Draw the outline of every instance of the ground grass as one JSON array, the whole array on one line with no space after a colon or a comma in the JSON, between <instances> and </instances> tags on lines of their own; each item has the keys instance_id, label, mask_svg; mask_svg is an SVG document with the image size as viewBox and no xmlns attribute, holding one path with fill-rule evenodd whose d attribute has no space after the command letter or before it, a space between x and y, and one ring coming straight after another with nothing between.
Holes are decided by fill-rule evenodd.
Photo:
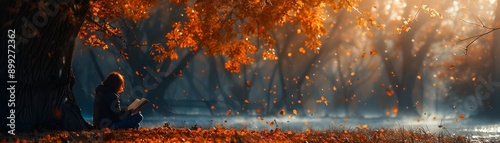
<instances>
[{"instance_id":1,"label":"ground grass","mask_svg":"<svg viewBox=\"0 0 500 143\"><path fill-rule=\"evenodd\" d=\"M252 143L267 142L294 142L326 142L330 143L335 142L471 142L464 136L455 136L450 134L445 131L437 133L431 133L423 128L406 129L402 128L390 129L378 128L380 129L370 129L364 126L348 129L335 127L330 130L322 131L317 131L309 129L303 132L283 131L278 127L273 130L252 131L244 129L225 128L220 126L204 129L196 126L189 128L176 128L167 124L161 127L120 130L113 130L106 129L74 132L62 131L40 132L27 133L9 138L0 139L0 142L247 142Z\"/></svg>"}]
</instances>

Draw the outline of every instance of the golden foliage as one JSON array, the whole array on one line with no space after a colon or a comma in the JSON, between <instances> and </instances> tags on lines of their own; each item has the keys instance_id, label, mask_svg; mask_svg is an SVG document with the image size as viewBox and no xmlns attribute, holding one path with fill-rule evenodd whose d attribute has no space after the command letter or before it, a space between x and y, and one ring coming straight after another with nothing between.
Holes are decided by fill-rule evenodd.
<instances>
[{"instance_id":1,"label":"golden foliage","mask_svg":"<svg viewBox=\"0 0 500 143\"><path fill-rule=\"evenodd\" d=\"M271 32L287 24L298 26L296 32L306 37L304 48L300 48L299 52L305 54L307 49L319 53L322 36L327 33L325 26L325 21L329 16L326 12L327 8L335 12L342 10L359 12L357 23L358 27L369 29L373 27L383 29L386 25L378 23L369 11L362 12L358 11L359 3L363 0L344 0L338 1L322 0L244 0L228 1L224 0L207 1L169 0L170 3L186 5L184 16L187 20L172 23L172 30L165 35L166 43L156 43L152 45L154 51L150 52L155 62L161 62L165 59L175 60L179 58L175 48L190 48L193 53L202 50L207 55L224 55L227 59L224 67L231 72L241 72L241 67L253 63L254 59L253 55L260 49L269 49L261 53L264 59L278 60L274 50L277 41ZM115 21L126 19L136 22L141 19L148 18L150 8L157 4L157 0L125 0L117 1L95 0L90 3L91 7L84 24L81 28L78 36L84 40L85 45L107 49L106 39L112 37L123 38L121 25L111 24ZM427 12L438 16L435 10L423 8Z\"/></svg>"},{"instance_id":2,"label":"golden foliage","mask_svg":"<svg viewBox=\"0 0 500 143\"><path fill-rule=\"evenodd\" d=\"M344 9L348 10L357 9L360 0L330 1L328 0L253 0L249 1L245 0L230 1L197 1L191 4L184 0L170 0L171 3L182 4L186 4L185 12L187 16L187 21L183 22L177 22L172 25L174 29L167 34L167 51L173 51L175 47L186 48L204 49L205 54L210 55L225 55L228 59L224 67L231 72L240 72L240 66L252 64L254 59L248 55L255 54L258 48L263 48L270 49L263 52L262 57L265 59L277 60L278 58L274 52L275 40L271 34L273 30L286 24L298 25L297 34L301 34L306 35L305 48L318 53L321 46L321 36L327 33L324 22L327 17L325 13L326 8L330 8L335 12ZM367 28L374 27L383 28L384 26L376 22L369 12L361 14L364 22L361 26ZM255 40L264 41L257 48L251 40ZM156 55L155 59L167 58L169 55ZM305 54L305 50L301 48L300 52Z\"/></svg>"},{"instance_id":3,"label":"golden foliage","mask_svg":"<svg viewBox=\"0 0 500 143\"><path fill-rule=\"evenodd\" d=\"M80 39L83 39L85 46L100 47L106 50L109 46L104 40L111 37L120 37L122 33L122 29L110 23L110 22L119 20L124 19L129 19L135 22L141 19L148 18L149 16L149 10L152 6L157 4L157 0L122 0L118 1L98 0L90 1L90 9L86 16L86 20L80 28L80 30L78 34Z\"/></svg>"},{"instance_id":4,"label":"golden foliage","mask_svg":"<svg viewBox=\"0 0 500 143\"><path fill-rule=\"evenodd\" d=\"M91 16L101 19L113 20L123 18L132 19L130 20L136 21L143 18L148 18L149 14L148 12L150 7L156 4L158 0L125 0L115 1L99 0L91 1L91 8L90 10Z\"/></svg>"}]
</instances>

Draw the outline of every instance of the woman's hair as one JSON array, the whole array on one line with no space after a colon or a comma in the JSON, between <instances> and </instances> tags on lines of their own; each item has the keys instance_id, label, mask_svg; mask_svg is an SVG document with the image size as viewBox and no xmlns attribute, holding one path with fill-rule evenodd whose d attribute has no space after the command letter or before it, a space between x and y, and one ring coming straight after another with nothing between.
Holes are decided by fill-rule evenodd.
<instances>
[{"instance_id":1,"label":"woman's hair","mask_svg":"<svg viewBox=\"0 0 500 143\"><path fill-rule=\"evenodd\" d=\"M117 93L122 93L124 89L124 79L122 74L118 72L111 72L105 80L104 79L103 85L107 86L111 88Z\"/></svg>"}]
</instances>

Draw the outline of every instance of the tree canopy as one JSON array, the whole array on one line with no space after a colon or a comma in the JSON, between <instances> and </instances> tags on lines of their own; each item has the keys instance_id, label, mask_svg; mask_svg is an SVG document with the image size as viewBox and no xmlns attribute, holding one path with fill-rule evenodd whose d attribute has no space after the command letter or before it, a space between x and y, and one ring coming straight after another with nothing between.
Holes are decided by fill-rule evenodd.
<instances>
[{"instance_id":1,"label":"tree canopy","mask_svg":"<svg viewBox=\"0 0 500 143\"><path fill-rule=\"evenodd\" d=\"M204 1L170 0L171 3L185 5L185 14L181 14L186 20L172 23L173 30L167 33L165 43L153 43L149 46L155 47L151 54L156 62L160 62L168 58L172 60L178 59L178 55L175 51L176 48L190 48L193 52L203 48L206 55L223 55L228 58L224 67L231 72L240 72L241 66L254 63L254 59L248 55L255 54L258 49L264 49L262 57L268 59L277 59L274 50L277 40L271 35L272 31L287 24L297 25L296 34L306 35L305 47L300 50L308 49L318 53L321 48L321 38L327 31L324 21L331 16L326 11L332 11L336 13L341 10L353 11L358 12L357 25L362 28L385 28L384 24L379 23L368 10L361 12L358 4L363 0L341 0L337 1L325 0L244 0L230 1L226 0ZM116 2L106 1L91 1L91 11L88 15L86 23L82 26L79 36L84 39L86 45L107 49L109 45L103 40L112 37L121 38L123 31L129 26L117 25L113 23L127 19L135 22L144 18L148 18L148 9L159 3L153 0L131 0ZM407 31L410 28L404 27Z\"/></svg>"}]
</instances>

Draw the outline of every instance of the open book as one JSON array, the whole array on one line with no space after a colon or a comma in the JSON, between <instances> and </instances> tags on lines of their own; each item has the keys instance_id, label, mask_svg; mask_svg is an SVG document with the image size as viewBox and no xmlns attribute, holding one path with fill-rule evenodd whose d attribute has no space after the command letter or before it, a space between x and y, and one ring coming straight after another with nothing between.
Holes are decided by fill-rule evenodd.
<instances>
[{"instance_id":1,"label":"open book","mask_svg":"<svg viewBox=\"0 0 500 143\"><path fill-rule=\"evenodd\" d=\"M140 108L142 108L145 104L149 102L150 101L144 98L140 98L142 99L135 99L127 108L127 109L132 111L132 113L134 113L140 110Z\"/></svg>"}]
</instances>

